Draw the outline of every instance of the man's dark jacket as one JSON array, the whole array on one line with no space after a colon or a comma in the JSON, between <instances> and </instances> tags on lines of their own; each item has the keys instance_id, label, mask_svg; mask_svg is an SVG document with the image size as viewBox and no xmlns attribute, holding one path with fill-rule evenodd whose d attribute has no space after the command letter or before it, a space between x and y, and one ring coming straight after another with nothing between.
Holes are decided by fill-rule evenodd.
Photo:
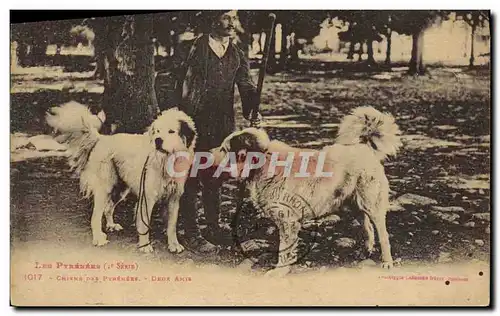
<instances>
[{"instance_id":1,"label":"man's dark jacket","mask_svg":"<svg viewBox=\"0 0 500 316\"><path fill-rule=\"evenodd\" d=\"M258 105L258 98L255 86L250 77L248 60L244 53L238 46L231 42L228 47L223 60L230 60L235 70L227 80L232 80L224 85L230 87L227 91L218 92L212 82L208 82L209 78L214 78L215 74L209 71L214 69L213 61L215 56L208 43L208 35L203 35L187 42L176 51L173 63L174 68L170 72L174 75L175 85L171 100L172 106L176 105L194 119L198 132L198 150L218 146L226 136L235 130L234 99L234 85L237 85L241 98L244 117L248 117L250 111ZM223 98L213 98L218 94L228 94Z\"/></svg>"}]
</instances>

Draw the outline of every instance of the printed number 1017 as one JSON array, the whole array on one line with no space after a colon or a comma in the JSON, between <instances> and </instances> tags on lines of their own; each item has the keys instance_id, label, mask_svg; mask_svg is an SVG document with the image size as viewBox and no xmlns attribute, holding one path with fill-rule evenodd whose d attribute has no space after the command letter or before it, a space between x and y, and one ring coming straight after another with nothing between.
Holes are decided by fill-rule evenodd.
<instances>
[{"instance_id":1,"label":"printed number 1017","mask_svg":"<svg viewBox=\"0 0 500 316\"><path fill-rule=\"evenodd\" d=\"M37 281L42 279L42 274L24 274L24 279L30 281Z\"/></svg>"}]
</instances>

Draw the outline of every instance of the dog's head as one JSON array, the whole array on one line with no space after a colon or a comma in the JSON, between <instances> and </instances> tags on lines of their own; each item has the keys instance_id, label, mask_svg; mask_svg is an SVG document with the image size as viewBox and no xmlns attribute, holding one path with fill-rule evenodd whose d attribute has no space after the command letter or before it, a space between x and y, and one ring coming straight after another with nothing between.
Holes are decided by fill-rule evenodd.
<instances>
[{"instance_id":1,"label":"dog's head","mask_svg":"<svg viewBox=\"0 0 500 316\"><path fill-rule=\"evenodd\" d=\"M172 108L161 113L150 126L148 131L151 143L156 150L168 154L180 151L186 151L193 152L196 144L197 134L194 122L188 115L176 108Z\"/></svg>"},{"instance_id":2,"label":"dog's head","mask_svg":"<svg viewBox=\"0 0 500 316\"><path fill-rule=\"evenodd\" d=\"M235 153L239 165L246 160L248 152L255 152L264 153L267 151L270 141L269 137L264 130L255 128L247 128L240 131L234 132L225 138L220 146L212 149L211 152L214 157L214 164L217 165L221 164L229 153Z\"/></svg>"}]
</instances>

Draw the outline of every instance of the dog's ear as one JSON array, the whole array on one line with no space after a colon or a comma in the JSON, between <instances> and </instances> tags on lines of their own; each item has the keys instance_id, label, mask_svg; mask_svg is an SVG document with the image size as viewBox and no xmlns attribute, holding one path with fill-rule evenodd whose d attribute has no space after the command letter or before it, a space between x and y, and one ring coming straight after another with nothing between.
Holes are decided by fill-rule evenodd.
<instances>
[{"instance_id":1,"label":"dog's ear","mask_svg":"<svg viewBox=\"0 0 500 316\"><path fill-rule=\"evenodd\" d=\"M158 110L159 111L156 111L153 117L153 122L160 117L163 113L164 112L162 112Z\"/></svg>"},{"instance_id":2,"label":"dog's ear","mask_svg":"<svg viewBox=\"0 0 500 316\"><path fill-rule=\"evenodd\" d=\"M180 126L179 135L185 140L185 144L187 148L191 148L193 142L196 135L196 131L187 121L183 120L179 120Z\"/></svg>"},{"instance_id":3,"label":"dog's ear","mask_svg":"<svg viewBox=\"0 0 500 316\"><path fill-rule=\"evenodd\" d=\"M151 139L152 139L155 134L156 127L155 126L155 121L153 121L153 122L149 127L147 131L148 134Z\"/></svg>"},{"instance_id":4,"label":"dog's ear","mask_svg":"<svg viewBox=\"0 0 500 316\"><path fill-rule=\"evenodd\" d=\"M257 135L253 133L244 131L238 135L236 135L230 139L229 144L230 142L230 150L233 151L238 152L242 149L245 149L247 151L253 151L264 152L267 148L263 148L261 143Z\"/></svg>"}]
</instances>

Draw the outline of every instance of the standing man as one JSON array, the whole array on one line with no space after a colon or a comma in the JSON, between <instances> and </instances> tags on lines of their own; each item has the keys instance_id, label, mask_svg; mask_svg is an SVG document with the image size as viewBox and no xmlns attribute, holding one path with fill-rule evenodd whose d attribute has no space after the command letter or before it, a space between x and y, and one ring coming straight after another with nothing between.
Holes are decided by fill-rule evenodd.
<instances>
[{"instance_id":1,"label":"standing man","mask_svg":"<svg viewBox=\"0 0 500 316\"><path fill-rule=\"evenodd\" d=\"M181 57L180 68L177 79L176 90L179 108L192 117L197 128L198 136L196 151L206 151L219 145L235 128L234 97L234 89L236 84L242 101L243 115L253 125L259 124L261 117L257 110L259 101L257 89L250 76L248 60L244 52L236 45L232 41L238 17L234 9L224 11L205 11L201 14L204 25L203 35L199 36L188 46L187 53L176 55L177 59ZM220 202L221 180L212 177L188 178L183 197L181 201L181 215L186 233L186 242L188 247L203 252L212 252L216 250L215 244L219 243L224 236L218 223L220 210ZM202 192L202 201L207 222L207 233L203 238L196 222L197 214L195 205L200 185Z\"/></svg>"}]
</instances>

